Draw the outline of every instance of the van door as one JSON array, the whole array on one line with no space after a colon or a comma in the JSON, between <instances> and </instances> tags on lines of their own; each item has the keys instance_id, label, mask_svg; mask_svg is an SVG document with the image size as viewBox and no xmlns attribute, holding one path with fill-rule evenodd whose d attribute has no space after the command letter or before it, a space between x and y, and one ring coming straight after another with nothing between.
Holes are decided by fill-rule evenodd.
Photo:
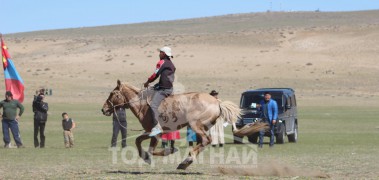
<instances>
[{"instance_id":1,"label":"van door","mask_svg":"<svg viewBox=\"0 0 379 180\"><path fill-rule=\"evenodd\" d=\"M285 107L284 117L286 128L286 132L291 132L293 131L293 127L294 123L292 119L292 114L291 99L288 94L284 94L285 101L285 105L284 109Z\"/></svg>"}]
</instances>

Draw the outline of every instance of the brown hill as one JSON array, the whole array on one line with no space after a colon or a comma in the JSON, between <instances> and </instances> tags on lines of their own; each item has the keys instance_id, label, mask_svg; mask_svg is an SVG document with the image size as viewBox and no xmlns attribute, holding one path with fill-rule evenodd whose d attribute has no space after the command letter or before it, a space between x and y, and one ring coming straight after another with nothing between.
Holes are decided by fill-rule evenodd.
<instances>
[{"instance_id":1,"label":"brown hill","mask_svg":"<svg viewBox=\"0 0 379 180\"><path fill-rule=\"evenodd\" d=\"M354 12L323 13L309 12L290 12L241 14L195 19L123 25L43 31L5 35L5 39L18 69L25 82L27 90L27 98L30 102L36 89L43 86L53 89L54 96L50 97L50 101L65 103L70 102L78 103L83 102L102 103L118 79L140 86L153 71L158 57L157 48L166 45L171 46L175 57L174 62L177 68L176 92L189 91L207 92L213 89L220 91L221 99L229 99L238 102L241 91L253 88L268 87L292 87L297 91L298 101L306 105L318 105L322 104L341 105L378 105L379 73L379 66L377 62L379 43L379 11Z\"/></svg>"}]
</instances>

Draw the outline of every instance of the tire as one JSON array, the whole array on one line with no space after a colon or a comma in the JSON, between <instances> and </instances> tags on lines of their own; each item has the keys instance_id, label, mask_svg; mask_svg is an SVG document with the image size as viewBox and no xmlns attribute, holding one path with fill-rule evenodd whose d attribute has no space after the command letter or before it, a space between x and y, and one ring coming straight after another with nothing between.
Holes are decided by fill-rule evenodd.
<instances>
[{"instance_id":1,"label":"tire","mask_svg":"<svg viewBox=\"0 0 379 180\"><path fill-rule=\"evenodd\" d=\"M259 135L259 133L254 133L256 134L253 134L249 136L248 135L248 140L250 143L257 144L258 139Z\"/></svg>"},{"instance_id":2,"label":"tire","mask_svg":"<svg viewBox=\"0 0 379 180\"><path fill-rule=\"evenodd\" d=\"M294 133L290 135L288 135L288 141L292 143L296 143L298 138L298 128L297 124L295 124Z\"/></svg>"},{"instance_id":3,"label":"tire","mask_svg":"<svg viewBox=\"0 0 379 180\"><path fill-rule=\"evenodd\" d=\"M279 132L276 136L276 143L279 144L284 144L285 134L286 130L285 132L285 127L283 123L281 123L279 128L280 134Z\"/></svg>"},{"instance_id":4,"label":"tire","mask_svg":"<svg viewBox=\"0 0 379 180\"><path fill-rule=\"evenodd\" d=\"M243 144L243 137L237 136L234 135L234 144Z\"/></svg>"}]
</instances>

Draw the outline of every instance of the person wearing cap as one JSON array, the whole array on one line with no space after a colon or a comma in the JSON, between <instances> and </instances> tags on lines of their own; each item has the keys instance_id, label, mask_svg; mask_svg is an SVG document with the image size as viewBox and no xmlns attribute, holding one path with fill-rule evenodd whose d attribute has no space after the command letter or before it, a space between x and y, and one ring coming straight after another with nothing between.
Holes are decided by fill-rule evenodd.
<instances>
[{"instance_id":1,"label":"person wearing cap","mask_svg":"<svg viewBox=\"0 0 379 180\"><path fill-rule=\"evenodd\" d=\"M15 141L18 148L20 148L24 147L21 138L19 130L18 122L24 111L24 107L18 100L14 100L13 98L13 94L9 91L7 91L5 95L5 100L1 101L0 104L0 108L3 108L2 118L2 122L3 140L5 144L4 147L9 149L10 145L10 141L9 128L11 131ZM19 109L18 115L17 113L17 109Z\"/></svg>"},{"instance_id":2,"label":"person wearing cap","mask_svg":"<svg viewBox=\"0 0 379 180\"><path fill-rule=\"evenodd\" d=\"M260 107L259 105L258 111L260 111L261 117L263 121L264 122L269 124L270 126L269 133L270 131L270 142L269 146L272 147L274 146L274 129L278 115L278 106L276 101L271 98L271 93L269 92L264 92L264 98L260 103ZM259 142L258 147L261 148L263 147L263 141L264 135L266 131L265 129L261 129L259 133Z\"/></svg>"},{"instance_id":3,"label":"person wearing cap","mask_svg":"<svg viewBox=\"0 0 379 180\"><path fill-rule=\"evenodd\" d=\"M173 57L171 52L171 48L167 47L159 48L159 56L160 59L157 64L155 71L148 79L144 84L145 89L146 88L154 81L159 77L159 82L153 86L155 91L150 104L150 107L152 111L153 121L153 127L149 136L152 137L162 133L162 129L158 122L159 116L158 108L162 100L163 100L167 97L172 94L173 90L173 84L175 77L175 73L176 69L174 65L171 60Z\"/></svg>"},{"instance_id":4,"label":"person wearing cap","mask_svg":"<svg viewBox=\"0 0 379 180\"><path fill-rule=\"evenodd\" d=\"M212 147L217 147L217 145L222 148L225 142L224 137L224 129L223 122L225 122L221 119L217 119L215 124L210 129L211 143ZM212 90L209 94L217 99L218 99L218 94L219 94L216 90Z\"/></svg>"}]
</instances>

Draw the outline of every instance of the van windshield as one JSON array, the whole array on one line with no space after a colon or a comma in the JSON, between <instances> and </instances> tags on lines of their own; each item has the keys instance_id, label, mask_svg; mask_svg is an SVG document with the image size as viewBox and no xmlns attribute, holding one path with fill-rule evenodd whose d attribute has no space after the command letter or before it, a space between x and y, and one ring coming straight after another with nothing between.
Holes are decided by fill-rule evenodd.
<instances>
[{"instance_id":1,"label":"van windshield","mask_svg":"<svg viewBox=\"0 0 379 180\"><path fill-rule=\"evenodd\" d=\"M263 92L253 92L251 93L246 93L242 96L240 105L242 109L257 109L253 106L251 105L255 103L258 104L264 99L264 97ZM273 99L277 102L279 110L282 110L283 108L283 99L282 101L283 94L279 92L277 93L273 92L272 94L271 92L272 99Z\"/></svg>"}]
</instances>

